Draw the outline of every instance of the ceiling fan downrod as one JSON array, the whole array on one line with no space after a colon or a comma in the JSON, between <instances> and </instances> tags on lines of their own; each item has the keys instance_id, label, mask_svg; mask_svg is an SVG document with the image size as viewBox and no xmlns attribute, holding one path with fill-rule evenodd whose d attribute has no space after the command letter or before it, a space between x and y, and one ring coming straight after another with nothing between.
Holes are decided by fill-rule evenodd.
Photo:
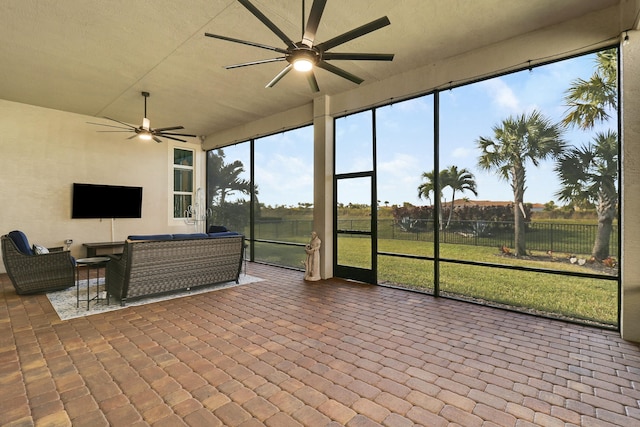
<instances>
[{"instance_id":1,"label":"ceiling fan downrod","mask_svg":"<svg viewBox=\"0 0 640 427\"><path fill-rule=\"evenodd\" d=\"M145 91L140 92L144 98L144 115L142 124L140 132L138 135L141 139L148 140L152 139L152 135L150 132L150 121L147 117L147 99L150 95L150 93Z\"/></svg>"}]
</instances>

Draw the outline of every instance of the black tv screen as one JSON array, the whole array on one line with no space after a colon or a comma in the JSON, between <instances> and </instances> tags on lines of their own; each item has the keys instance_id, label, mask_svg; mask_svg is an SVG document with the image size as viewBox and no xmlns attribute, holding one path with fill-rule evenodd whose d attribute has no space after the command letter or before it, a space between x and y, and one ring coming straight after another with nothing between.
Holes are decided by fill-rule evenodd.
<instances>
[{"instance_id":1,"label":"black tv screen","mask_svg":"<svg viewBox=\"0 0 640 427\"><path fill-rule=\"evenodd\" d=\"M73 183L72 208L72 218L76 219L85 218L141 218L142 204L142 187L121 186Z\"/></svg>"}]
</instances>

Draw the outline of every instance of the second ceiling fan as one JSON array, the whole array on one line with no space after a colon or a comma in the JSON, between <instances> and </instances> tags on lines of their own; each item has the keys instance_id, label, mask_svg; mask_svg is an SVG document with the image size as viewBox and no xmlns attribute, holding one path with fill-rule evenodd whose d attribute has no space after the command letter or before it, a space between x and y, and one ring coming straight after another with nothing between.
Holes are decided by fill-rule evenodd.
<instances>
[{"instance_id":1,"label":"second ceiling fan","mask_svg":"<svg viewBox=\"0 0 640 427\"><path fill-rule=\"evenodd\" d=\"M121 129L119 130L111 130L97 131L100 132L131 132L135 134L126 139L130 139L137 137L144 140L153 140L159 143L163 142L159 137L165 138L186 143L186 140L176 137L194 137L197 135L181 133L176 133L172 131L184 129L184 126L175 126L159 128L150 128L150 121L147 117L147 99L151 93L142 91L141 94L144 98L144 115L142 125L136 127L127 123L108 117L103 117L124 126L116 126L108 124L89 122L88 123L112 128Z\"/></svg>"},{"instance_id":2,"label":"second ceiling fan","mask_svg":"<svg viewBox=\"0 0 640 427\"><path fill-rule=\"evenodd\" d=\"M327 0L314 0L310 12L306 27L304 23L304 0L303 4L303 33L301 41L295 42L281 30L248 0L237 0L285 43L286 49L209 33L205 33L205 36L256 47L277 52L285 56L270 59L260 60L226 66L225 68L229 69L274 62L287 61L288 65L265 86L272 87L289 72L292 68L306 73L311 90L318 93L319 87L312 68L317 67L325 70L358 84L363 83L362 79L347 71L326 62L332 60L359 60L392 61L395 54L369 53L336 53L327 51L333 48L391 24L389 19L385 16L321 43L315 44L316 34Z\"/></svg>"}]
</instances>

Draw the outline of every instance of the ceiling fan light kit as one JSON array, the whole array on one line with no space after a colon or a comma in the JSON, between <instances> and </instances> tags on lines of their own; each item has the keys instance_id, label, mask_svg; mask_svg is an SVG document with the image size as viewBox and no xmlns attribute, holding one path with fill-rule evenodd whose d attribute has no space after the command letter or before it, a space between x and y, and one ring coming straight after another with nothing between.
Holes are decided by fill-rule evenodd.
<instances>
[{"instance_id":1,"label":"ceiling fan light kit","mask_svg":"<svg viewBox=\"0 0 640 427\"><path fill-rule=\"evenodd\" d=\"M186 142L186 139L177 138L178 136L185 137L194 137L197 135L171 132L177 130L184 129L184 126L175 126L160 128L150 128L150 121L147 117L147 99L151 93L144 91L140 93L144 98L144 115L142 125L138 127L133 126L127 123L107 117L103 117L119 124L123 126L116 126L107 124L88 122L90 124L119 129L121 130L111 130L97 131L100 132L132 132L135 134L126 139L131 139L137 137L143 140L150 140L152 139L158 143L162 142L160 137L182 142Z\"/></svg>"},{"instance_id":2,"label":"ceiling fan light kit","mask_svg":"<svg viewBox=\"0 0 640 427\"><path fill-rule=\"evenodd\" d=\"M311 49L302 49L303 48L286 57L288 62L293 65L294 69L298 71L303 72L311 71L313 68L313 66L317 64L319 60L319 55Z\"/></svg>"},{"instance_id":3,"label":"ceiling fan light kit","mask_svg":"<svg viewBox=\"0 0 640 427\"><path fill-rule=\"evenodd\" d=\"M261 64L284 61L290 63L265 87L272 87L293 68L298 71L306 73L308 82L313 92L319 92L319 87L313 69L320 68L358 84L363 83L362 79L340 68L325 62L331 60L355 60L392 61L395 54L367 53L339 53L327 52L331 49L391 24L386 16L380 18L319 44L314 44L316 34L327 0L314 0L305 27L304 20L304 0L302 1L303 29L302 41L298 42L293 41L256 7L248 0L237 0L286 44L287 48L281 48L205 32L205 36L218 39L274 51L284 55L276 58L261 60L226 66L225 69L230 69Z\"/></svg>"}]
</instances>

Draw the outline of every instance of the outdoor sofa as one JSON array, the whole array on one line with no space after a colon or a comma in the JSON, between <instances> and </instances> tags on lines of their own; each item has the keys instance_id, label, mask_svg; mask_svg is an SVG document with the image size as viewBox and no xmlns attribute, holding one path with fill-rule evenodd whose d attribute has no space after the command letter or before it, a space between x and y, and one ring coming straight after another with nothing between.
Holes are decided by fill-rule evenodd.
<instances>
[{"instance_id":1,"label":"outdoor sofa","mask_svg":"<svg viewBox=\"0 0 640 427\"><path fill-rule=\"evenodd\" d=\"M129 236L125 243L123 253L119 255L110 255L111 259L106 266L106 285L110 296L115 297L125 306L126 301L143 297L193 289L197 287L232 281L238 283L242 265L244 246L244 236L238 233L228 232L208 233L144 235Z\"/></svg>"}]
</instances>

